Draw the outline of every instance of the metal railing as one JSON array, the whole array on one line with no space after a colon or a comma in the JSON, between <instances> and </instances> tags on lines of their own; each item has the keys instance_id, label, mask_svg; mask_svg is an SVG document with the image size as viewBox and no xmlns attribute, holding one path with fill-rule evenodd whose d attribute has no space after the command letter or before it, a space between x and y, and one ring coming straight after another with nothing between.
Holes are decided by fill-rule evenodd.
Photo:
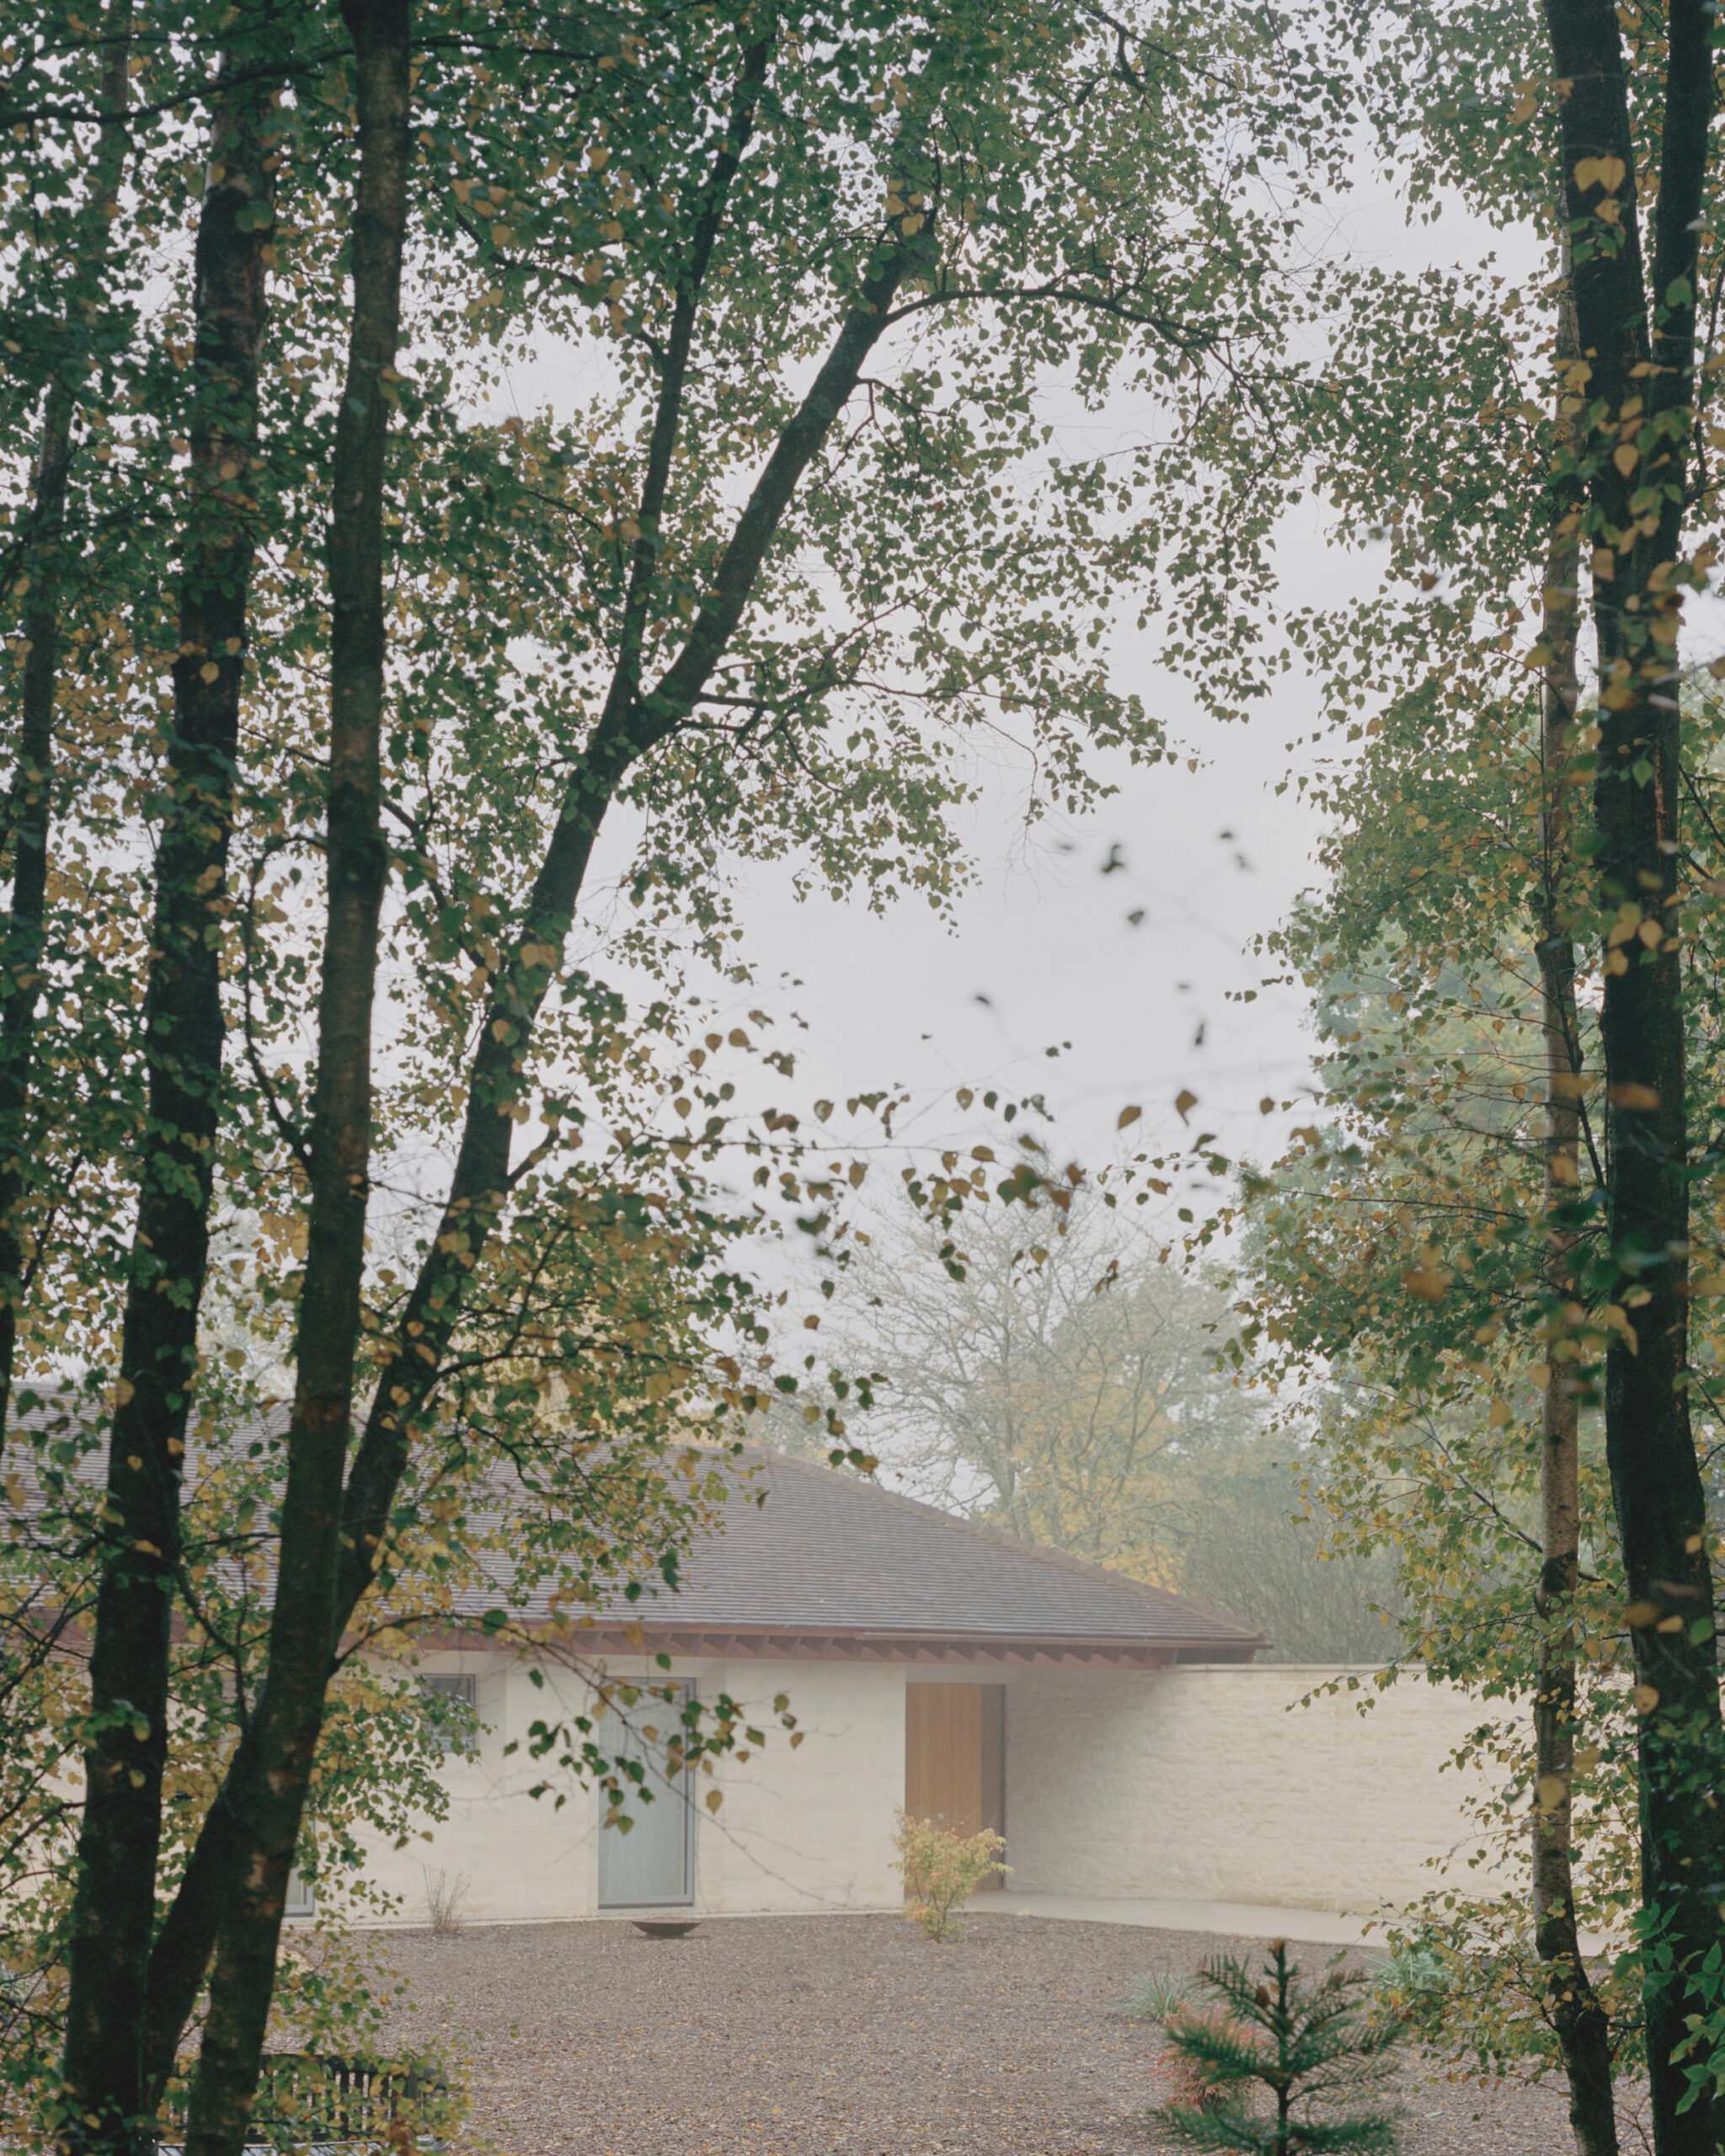
<instances>
[{"instance_id":1,"label":"metal railing","mask_svg":"<svg viewBox=\"0 0 1725 2156\"><path fill-rule=\"evenodd\" d=\"M441 2071L420 2061L350 2058L302 2052L265 2055L248 2134L248 2148L270 2152L344 2149L436 2151L446 2146L442 2136L452 2123L451 2089ZM171 2156L184 2135L195 2061L180 2062L158 2125L161 2156Z\"/></svg>"}]
</instances>

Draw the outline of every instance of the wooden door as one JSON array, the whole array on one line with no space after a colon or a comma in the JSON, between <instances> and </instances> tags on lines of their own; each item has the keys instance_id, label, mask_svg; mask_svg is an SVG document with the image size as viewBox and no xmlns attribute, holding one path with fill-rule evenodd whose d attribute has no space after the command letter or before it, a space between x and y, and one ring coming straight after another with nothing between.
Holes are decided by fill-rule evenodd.
<instances>
[{"instance_id":1,"label":"wooden door","mask_svg":"<svg viewBox=\"0 0 1725 2156\"><path fill-rule=\"evenodd\" d=\"M906 1684L905 1812L911 1817L929 1819L960 1835L969 1837L985 1827L1005 1833L1005 1686L911 1682Z\"/></svg>"}]
</instances>

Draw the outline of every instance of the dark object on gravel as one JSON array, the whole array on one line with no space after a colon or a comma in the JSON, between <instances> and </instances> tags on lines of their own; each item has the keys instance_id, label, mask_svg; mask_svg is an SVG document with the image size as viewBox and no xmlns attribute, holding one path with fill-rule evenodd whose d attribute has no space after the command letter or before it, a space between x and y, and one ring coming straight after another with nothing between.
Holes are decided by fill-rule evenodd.
<instances>
[{"instance_id":1,"label":"dark object on gravel","mask_svg":"<svg viewBox=\"0 0 1725 2156\"><path fill-rule=\"evenodd\" d=\"M658 1940L672 1940L684 1937L699 1929L699 1920L660 1920L631 1919L633 1928L648 1938Z\"/></svg>"}]
</instances>

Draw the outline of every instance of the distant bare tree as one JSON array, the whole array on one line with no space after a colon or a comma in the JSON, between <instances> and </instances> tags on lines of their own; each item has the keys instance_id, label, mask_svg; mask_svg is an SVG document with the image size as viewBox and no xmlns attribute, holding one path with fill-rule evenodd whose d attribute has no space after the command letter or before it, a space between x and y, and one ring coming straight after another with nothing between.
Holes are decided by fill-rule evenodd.
<instances>
[{"instance_id":1,"label":"distant bare tree","mask_svg":"<svg viewBox=\"0 0 1725 2156\"><path fill-rule=\"evenodd\" d=\"M1257 1659L1281 1663L1382 1663L1399 1649L1403 1599L1394 1554L1385 1550L1369 1556L1327 1551L1325 1517L1305 1507L1299 1448L1284 1433L1255 1435L1236 1444L1215 1448L1193 1463L1181 1486L1183 1502L1178 1561L1169 1582L1263 1626L1272 1644Z\"/></svg>"},{"instance_id":2,"label":"distant bare tree","mask_svg":"<svg viewBox=\"0 0 1725 2156\"><path fill-rule=\"evenodd\" d=\"M1267 1433L1256 1396L1215 1359L1233 1325L1225 1289L1163 1263L1140 1221L1110 1210L1093 1188L1076 1193L1069 1212L999 1206L967 1209L957 1234L964 1277L954 1280L942 1254L947 1235L916 1215L875 1215L850 1266L850 1286L823 1328L834 1366L875 1374L873 1406L842 1406L851 1436L914 1493L947 1509L1210 1601L1265 1628L1273 1643L1268 1660L1379 1662L1396 1650L1399 1602L1393 1560L1324 1556L1323 1522L1306 1517L1294 1439ZM784 1449L825 1458L830 1439L804 1420L814 1396L775 1412L772 1438Z\"/></svg>"},{"instance_id":3,"label":"distant bare tree","mask_svg":"<svg viewBox=\"0 0 1725 2156\"><path fill-rule=\"evenodd\" d=\"M873 1410L852 1418L853 1433L927 1500L1027 1537L1154 1577L1167 1572L1177 1541L1184 1465L1218 1441L1243 1438L1257 1427L1251 1396L1212 1366L1214 1351L1231 1325L1225 1295L1147 1257L1142 1233L1083 1193L1067 1214L1001 1207L966 1213L961 1233L964 1278L953 1281L939 1254L944 1236L915 1221L880 1220L853 1263L848 1307L836 1314L842 1360L882 1377Z\"/></svg>"}]
</instances>

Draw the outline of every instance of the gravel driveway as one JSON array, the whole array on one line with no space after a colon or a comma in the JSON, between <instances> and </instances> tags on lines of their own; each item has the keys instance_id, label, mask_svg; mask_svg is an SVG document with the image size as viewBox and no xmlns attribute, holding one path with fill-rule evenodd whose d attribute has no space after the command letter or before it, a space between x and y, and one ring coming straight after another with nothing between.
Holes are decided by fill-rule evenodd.
<instances>
[{"instance_id":1,"label":"gravel driveway","mask_svg":"<svg viewBox=\"0 0 1725 2156\"><path fill-rule=\"evenodd\" d=\"M958 1946L931 1946L904 1920L888 1915L708 1919L685 1940L649 1941L623 1921L468 1929L451 1939L403 1931L378 1942L417 2010L391 2025L390 2039L403 2049L434 2037L451 2041L471 2062L474 2106L470 2148L524 2156L1061 2156L1081 2151L1151 2156L1161 2145L1135 2122L1162 2095L1155 2032L1109 2014L1131 1982L1154 1968L1194 1969L1208 1954L1252 1941L1001 1914L973 1915ZM1556 2089L1483 2090L1434 2078L1417 2082L1406 2156L1558 2156L1573 2145ZM1332 1949L1313 1946L1309 1966L1321 1967Z\"/></svg>"}]
</instances>

